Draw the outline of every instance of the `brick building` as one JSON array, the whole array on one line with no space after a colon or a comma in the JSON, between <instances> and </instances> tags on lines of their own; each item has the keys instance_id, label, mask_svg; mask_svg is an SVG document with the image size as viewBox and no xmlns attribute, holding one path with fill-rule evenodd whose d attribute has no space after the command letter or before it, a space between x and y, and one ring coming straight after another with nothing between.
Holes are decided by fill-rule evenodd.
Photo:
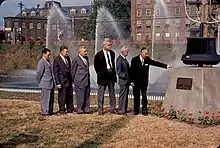
<instances>
[{"instance_id":1,"label":"brick building","mask_svg":"<svg viewBox=\"0 0 220 148\"><path fill-rule=\"evenodd\" d=\"M195 33L197 32L199 24L197 24L189 20L185 15L184 0L161 0L162 3L155 3L155 0L131 0L131 30L132 28L131 34L133 41L145 42L152 39L152 32L154 32L155 43L165 43L180 44L184 44L187 36L188 37L191 35L195 35L194 32L189 32L189 28L190 29L194 28ZM197 10L195 6L188 6L187 9L189 15L195 18L196 14L196 10ZM156 27L153 27L153 23L154 25Z\"/></svg>"},{"instance_id":2,"label":"brick building","mask_svg":"<svg viewBox=\"0 0 220 148\"><path fill-rule=\"evenodd\" d=\"M74 32L74 36L71 37L71 39L80 40L85 37L85 32L83 31L87 24L87 22L92 11L91 6L62 6L60 2L52 1L45 1L45 3L43 7L39 6L28 9L25 9L20 13L13 17L4 17L5 28L7 28L12 31L6 33L6 39L9 40L9 39L14 40L18 40L19 33L20 34L22 34L25 38L25 40L29 40L31 38L35 40L42 40L42 41L46 39L47 19L48 14L49 16L49 10L52 6L54 4L58 5L66 18L67 16L68 22L68 28L69 32ZM56 31L56 27L51 26L53 31Z\"/></svg>"}]
</instances>

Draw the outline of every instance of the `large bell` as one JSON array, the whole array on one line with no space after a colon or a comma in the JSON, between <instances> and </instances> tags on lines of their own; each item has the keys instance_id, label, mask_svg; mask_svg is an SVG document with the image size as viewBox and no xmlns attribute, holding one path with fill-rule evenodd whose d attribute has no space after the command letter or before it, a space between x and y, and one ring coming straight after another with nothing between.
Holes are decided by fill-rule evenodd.
<instances>
[{"instance_id":1,"label":"large bell","mask_svg":"<svg viewBox=\"0 0 220 148\"><path fill-rule=\"evenodd\" d=\"M184 64L189 65L194 65L203 66L203 64L208 65L217 65L220 61L220 57L216 52L216 39L214 38L207 38L201 37L199 38L188 38L187 41L187 46L186 53L182 56L181 60L182 60Z\"/></svg>"}]
</instances>

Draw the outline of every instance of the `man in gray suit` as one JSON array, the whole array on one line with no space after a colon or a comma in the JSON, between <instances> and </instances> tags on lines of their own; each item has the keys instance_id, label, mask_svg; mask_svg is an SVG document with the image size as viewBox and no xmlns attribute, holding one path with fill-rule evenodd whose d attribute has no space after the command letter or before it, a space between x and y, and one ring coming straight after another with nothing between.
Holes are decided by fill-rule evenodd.
<instances>
[{"instance_id":1,"label":"man in gray suit","mask_svg":"<svg viewBox=\"0 0 220 148\"><path fill-rule=\"evenodd\" d=\"M72 62L72 65L71 72L73 80L73 84L75 85L76 98L77 108L77 113L80 114L89 114L90 112L90 97L89 99L90 93L90 78L89 67L89 63L87 55L87 51L86 47L83 46L79 48L79 55L74 58Z\"/></svg>"},{"instance_id":2,"label":"man in gray suit","mask_svg":"<svg viewBox=\"0 0 220 148\"><path fill-rule=\"evenodd\" d=\"M42 52L43 56L41 59L38 63L36 75L37 82L39 86L41 89L41 114L45 116L48 115L52 115L53 113L54 95L54 81L52 71L52 66L50 62L50 58L51 52L49 49L45 48Z\"/></svg>"},{"instance_id":3,"label":"man in gray suit","mask_svg":"<svg viewBox=\"0 0 220 148\"><path fill-rule=\"evenodd\" d=\"M129 63L126 58L126 55L127 57L129 51L126 45L121 48L121 53L118 57L116 61L116 70L119 80L120 91L119 92L119 97L118 114L121 115L125 114L127 113L128 101L129 85L130 85L129 76Z\"/></svg>"}]
</instances>

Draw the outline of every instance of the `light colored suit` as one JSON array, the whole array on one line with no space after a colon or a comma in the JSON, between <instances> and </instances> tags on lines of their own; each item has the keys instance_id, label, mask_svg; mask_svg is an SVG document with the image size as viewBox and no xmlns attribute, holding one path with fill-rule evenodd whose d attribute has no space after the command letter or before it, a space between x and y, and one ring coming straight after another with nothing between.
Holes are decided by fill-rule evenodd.
<instances>
[{"instance_id":1,"label":"light colored suit","mask_svg":"<svg viewBox=\"0 0 220 148\"><path fill-rule=\"evenodd\" d=\"M38 62L38 63L36 75L36 79L38 84L41 89L41 113L44 114L51 114L53 113L54 95L54 85L55 87L54 80L52 70L52 66L50 62L43 58Z\"/></svg>"},{"instance_id":2,"label":"light colored suit","mask_svg":"<svg viewBox=\"0 0 220 148\"><path fill-rule=\"evenodd\" d=\"M79 113L90 112L90 97L89 99L90 93L90 81L89 64L88 57L86 57L84 58L85 62L79 55L75 57L72 62L72 67L71 71L73 82L75 86L76 97L77 105L77 112Z\"/></svg>"}]
</instances>

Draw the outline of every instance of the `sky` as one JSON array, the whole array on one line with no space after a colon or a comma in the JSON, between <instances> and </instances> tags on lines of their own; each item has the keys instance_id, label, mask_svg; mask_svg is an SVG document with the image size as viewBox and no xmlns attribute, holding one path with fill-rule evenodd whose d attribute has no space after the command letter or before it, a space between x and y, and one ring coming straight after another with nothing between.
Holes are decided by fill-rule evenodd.
<instances>
[{"instance_id":1,"label":"sky","mask_svg":"<svg viewBox=\"0 0 220 148\"><path fill-rule=\"evenodd\" d=\"M39 5L40 3L41 7L42 7L45 1L45 0L6 0L0 7L0 27L1 25L2 27L4 22L3 17L8 16L16 16L14 15L18 14L20 8L18 8L18 3L21 1L23 2L25 8L29 8L36 7L38 3ZM83 5L90 5L92 0L53 0L56 1L62 2L61 4L62 6L66 6Z\"/></svg>"}]
</instances>

